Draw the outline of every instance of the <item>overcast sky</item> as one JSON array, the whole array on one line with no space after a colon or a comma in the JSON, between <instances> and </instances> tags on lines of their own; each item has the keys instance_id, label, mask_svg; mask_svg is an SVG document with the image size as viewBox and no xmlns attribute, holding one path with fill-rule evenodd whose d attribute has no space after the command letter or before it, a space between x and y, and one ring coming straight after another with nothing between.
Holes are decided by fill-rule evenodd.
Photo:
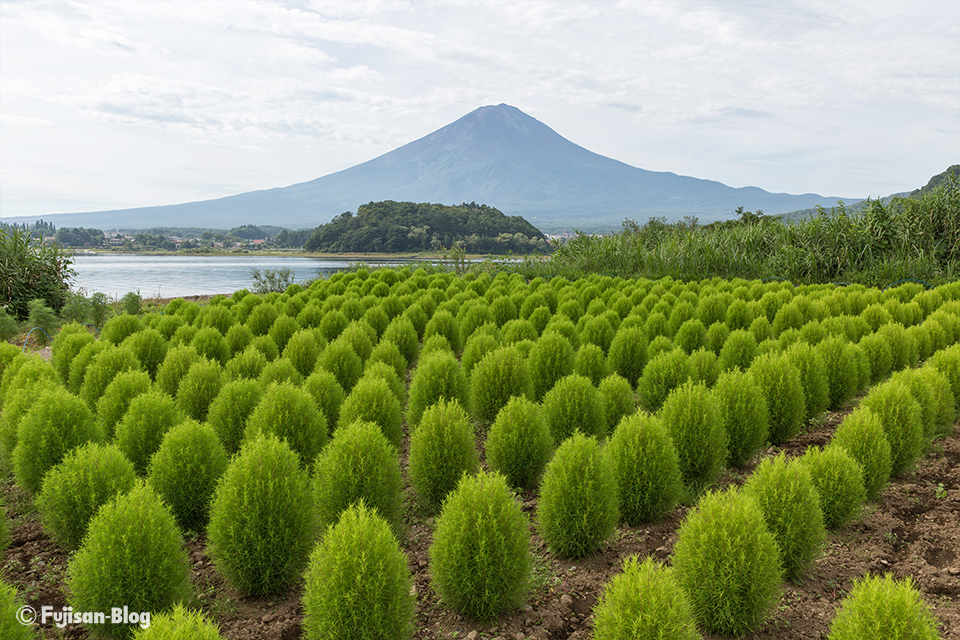
<instances>
[{"instance_id":1,"label":"overcast sky","mask_svg":"<svg viewBox=\"0 0 960 640\"><path fill-rule=\"evenodd\" d=\"M434 131L482 105L504 103L518 107L581 146L638 167L780 192L859 198L915 189L960 159L960 1L859 1L537 1L491 2L373 1L61 2L0 0L0 213L3 217L124 208L201 200L310 180L361 163Z\"/></svg>"}]
</instances>

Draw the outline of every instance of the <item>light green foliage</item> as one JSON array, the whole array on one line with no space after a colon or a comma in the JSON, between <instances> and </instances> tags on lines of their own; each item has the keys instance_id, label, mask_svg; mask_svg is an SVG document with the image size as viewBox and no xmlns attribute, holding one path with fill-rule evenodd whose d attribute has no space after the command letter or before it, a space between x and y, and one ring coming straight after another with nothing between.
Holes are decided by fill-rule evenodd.
<instances>
[{"instance_id":1,"label":"light green foliage","mask_svg":"<svg viewBox=\"0 0 960 640\"><path fill-rule=\"evenodd\" d=\"M727 458L727 436L721 418L720 407L715 395L702 384L690 381L675 389L666 400L659 414L671 437L677 452L681 476L686 487L694 494L698 494L719 478Z\"/></svg>"},{"instance_id":2,"label":"light green foliage","mask_svg":"<svg viewBox=\"0 0 960 640\"><path fill-rule=\"evenodd\" d=\"M7 583L4 579L0 579L0 636L8 640L32 640L38 637L33 626L21 624L18 620L18 613L25 603L14 586Z\"/></svg>"},{"instance_id":3,"label":"light green foliage","mask_svg":"<svg viewBox=\"0 0 960 640\"><path fill-rule=\"evenodd\" d=\"M145 474L151 457L160 445L164 435L170 428L184 420L174 401L164 393L153 390L135 397L131 400L127 412L117 425L115 431L115 443L132 463L138 474Z\"/></svg>"},{"instance_id":4,"label":"light green foliage","mask_svg":"<svg viewBox=\"0 0 960 640\"><path fill-rule=\"evenodd\" d=\"M369 367L377 363L382 363L386 364L392 368L399 379L404 380L407 368L407 362L396 345L392 341L386 340L381 340L374 348L369 359L367 360L366 367Z\"/></svg>"},{"instance_id":5,"label":"light green foliage","mask_svg":"<svg viewBox=\"0 0 960 640\"><path fill-rule=\"evenodd\" d=\"M843 600L830 626L828 640L872 640L878 638L889 640L936 640L940 638L937 620L909 576L900 581L887 574L882 577L868 574L856 580L851 590Z\"/></svg>"},{"instance_id":6,"label":"light green foliage","mask_svg":"<svg viewBox=\"0 0 960 640\"><path fill-rule=\"evenodd\" d=\"M318 525L322 531L336 523L342 512L361 499L398 533L400 526L400 511L403 485L397 451L384 436L379 427L374 423L358 421L338 429L329 443L316 459L312 479L312 489L318 516Z\"/></svg>"},{"instance_id":7,"label":"light green foliage","mask_svg":"<svg viewBox=\"0 0 960 640\"><path fill-rule=\"evenodd\" d=\"M948 436L952 431L952 425L955 414L955 402L948 379L938 370L932 366L928 365L919 369L911 376L920 380L931 392L933 398L934 434Z\"/></svg>"},{"instance_id":8,"label":"light green foliage","mask_svg":"<svg viewBox=\"0 0 960 640\"><path fill-rule=\"evenodd\" d=\"M473 414L479 419L488 423L493 421L500 410L513 395L532 397L532 385L526 362L515 346L503 346L487 354L476 366L471 374L470 383L472 407Z\"/></svg>"},{"instance_id":9,"label":"light green foliage","mask_svg":"<svg viewBox=\"0 0 960 640\"><path fill-rule=\"evenodd\" d=\"M328 426L324 415L318 408L310 393L289 383L273 383L266 388L258 404L248 418L244 440L249 441L256 439L264 434L271 434L278 437L298 455L302 466L309 467L328 440Z\"/></svg>"},{"instance_id":10,"label":"light green foliage","mask_svg":"<svg viewBox=\"0 0 960 640\"><path fill-rule=\"evenodd\" d=\"M360 378L363 368L363 362L348 342L336 340L326 346L318 358L317 367L330 372L336 377L338 382L345 392L349 392Z\"/></svg>"},{"instance_id":11,"label":"light green foliage","mask_svg":"<svg viewBox=\"0 0 960 640\"><path fill-rule=\"evenodd\" d=\"M652 357L646 365L637 385L637 392L640 406L651 412L658 411L670 393L690 378L690 373L688 360L689 356L681 350L675 349Z\"/></svg>"},{"instance_id":12,"label":"light green foliage","mask_svg":"<svg viewBox=\"0 0 960 640\"><path fill-rule=\"evenodd\" d=\"M604 438L607 432L607 424L602 397L597 389L588 378L574 374L560 379L545 396L542 405L542 410L554 441L559 444L578 431L583 434L593 436L600 440Z\"/></svg>"},{"instance_id":13,"label":"light green foliage","mask_svg":"<svg viewBox=\"0 0 960 640\"><path fill-rule=\"evenodd\" d=\"M389 364L382 362L375 362L368 360L364 372L362 379L370 377L382 379L387 383L390 389L402 407L406 404L406 388L403 381L396 371Z\"/></svg>"},{"instance_id":14,"label":"light green foliage","mask_svg":"<svg viewBox=\"0 0 960 640\"><path fill-rule=\"evenodd\" d=\"M809 448L801 459L809 471L818 494L825 527L830 530L836 530L852 520L859 512L861 506L866 499L862 468L843 447L835 445L823 449L816 447Z\"/></svg>"},{"instance_id":15,"label":"light green foliage","mask_svg":"<svg viewBox=\"0 0 960 640\"><path fill-rule=\"evenodd\" d=\"M760 507L753 498L733 488L723 492L711 492L703 496L679 529L672 560L675 577L687 596L695 617L701 626L710 631L737 636L757 627L764 621L779 598L781 579L780 554L774 537L767 528Z\"/></svg>"},{"instance_id":16,"label":"light green foliage","mask_svg":"<svg viewBox=\"0 0 960 640\"><path fill-rule=\"evenodd\" d=\"M451 352L445 350L422 355L412 377L406 415L407 421L412 429L417 426L424 411L441 399L456 400L464 407L469 407L469 389L465 373Z\"/></svg>"},{"instance_id":17,"label":"light green foliage","mask_svg":"<svg viewBox=\"0 0 960 640\"><path fill-rule=\"evenodd\" d=\"M692 380L703 383L709 387L711 387L715 384L720 372L718 365L717 358L713 351L705 348L700 348L689 355L688 366Z\"/></svg>"},{"instance_id":18,"label":"light green foliage","mask_svg":"<svg viewBox=\"0 0 960 640\"><path fill-rule=\"evenodd\" d=\"M885 307L880 303L873 303L865 308L859 315L863 319L867 322L872 332L876 332L882 325L893 322L893 317Z\"/></svg>"},{"instance_id":19,"label":"light green foliage","mask_svg":"<svg viewBox=\"0 0 960 640\"><path fill-rule=\"evenodd\" d=\"M730 329L724 322L720 321L714 323L708 327L704 347L710 350L719 358L723 347L730 335Z\"/></svg>"},{"instance_id":20,"label":"light green foliage","mask_svg":"<svg viewBox=\"0 0 960 640\"><path fill-rule=\"evenodd\" d=\"M606 447L606 452L610 459L617 484L621 519L632 526L658 520L677 505L682 488L682 481L677 453L667 429L659 418L640 412L621 419Z\"/></svg>"},{"instance_id":21,"label":"light green foliage","mask_svg":"<svg viewBox=\"0 0 960 640\"><path fill-rule=\"evenodd\" d=\"M176 400L179 408L189 417L198 421L205 421L209 409L209 406L219 393L224 383L224 376L220 365L216 362L204 359L200 359L192 364L177 388Z\"/></svg>"},{"instance_id":22,"label":"light green foliage","mask_svg":"<svg viewBox=\"0 0 960 640\"><path fill-rule=\"evenodd\" d=\"M796 436L803 427L806 407L803 387L797 367L784 355L771 353L762 355L755 359L749 370L767 402L769 421L768 439L774 445L783 444Z\"/></svg>"},{"instance_id":23,"label":"light green foliage","mask_svg":"<svg viewBox=\"0 0 960 640\"><path fill-rule=\"evenodd\" d=\"M554 450L554 442L547 424L541 414L540 407L527 398L514 396L499 412L488 434L485 446L486 462L491 470L502 473L510 486L531 490L539 481L541 475Z\"/></svg>"},{"instance_id":24,"label":"light green foliage","mask_svg":"<svg viewBox=\"0 0 960 640\"><path fill-rule=\"evenodd\" d=\"M306 572L303 601L304 613L304 638L311 640L335 640L341 638L355 638L359 640L406 639L412 637L415 599L411 594L412 581L407 565L407 561L388 525L374 509L370 509L362 501L343 512L334 526L328 529L311 554Z\"/></svg>"},{"instance_id":25,"label":"light green foliage","mask_svg":"<svg viewBox=\"0 0 960 640\"><path fill-rule=\"evenodd\" d=\"M230 349L223 335L216 329L212 327L205 327L198 330L192 339L191 344L197 352L199 356L216 362L221 366L225 365L230 357Z\"/></svg>"},{"instance_id":26,"label":"light green foliage","mask_svg":"<svg viewBox=\"0 0 960 640\"><path fill-rule=\"evenodd\" d=\"M629 381L615 373L608 376L601 381L598 388L607 426L606 433L612 432L622 418L634 414L637 408L633 390Z\"/></svg>"},{"instance_id":27,"label":"light green foliage","mask_svg":"<svg viewBox=\"0 0 960 640\"><path fill-rule=\"evenodd\" d=\"M239 323L235 323L229 327L225 334L225 339L230 350L231 358L244 351L250 345L254 338L252 331L245 324Z\"/></svg>"},{"instance_id":28,"label":"light green foliage","mask_svg":"<svg viewBox=\"0 0 960 640\"><path fill-rule=\"evenodd\" d=\"M529 321L525 319L516 319L507 322L502 328L502 336L504 344L515 344L526 340L533 341L537 340L538 334L536 327Z\"/></svg>"},{"instance_id":29,"label":"light green foliage","mask_svg":"<svg viewBox=\"0 0 960 640\"><path fill-rule=\"evenodd\" d=\"M176 604L171 611L155 613L151 616L150 625L147 629L137 629L132 640L222 640L219 629L216 624L208 620L201 612L188 609L181 604Z\"/></svg>"},{"instance_id":30,"label":"light green foliage","mask_svg":"<svg viewBox=\"0 0 960 640\"><path fill-rule=\"evenodd\" d=\"M225 470L228 462L227 454L212 426L188 420L173 427L166 432L160 445L150 462L147 478L149 484L170 508L179 525L186 531L202 531L207 522L210 500L217 482Z\"/></svg>"},{"instance_id":31,"label":"light green foliage","mask_svg":"<svg viewBox=\"0 0 960 640\"><path fill-rule=\"evenodd\" d=\"M70 561L68 583L70 596L68 602L77 611L108 611L122 601L132 611L160 612L179 602L186 602L192 595L187 554L181 545L180 533L173 517L160 498L145 483L139 482L128 492L119 495L101 507L89 524L88 532L80 549ZM111 633L118 637L129 637L135 626L111 625Z\"/></svg>"},{"instance_id":32,"label":"light green foliage","mask_svg":"<svg viewBox=\"0 0 960 640\"><path fill-rule=\"evenodd\" d=\"M718 402L721 419L727 435L727 465L741 467L755 455L767 440L769 421L766 398L749 373L735 368L720 375L714 388L714 394Z\"/></svg>"},{"instance_id":33,"label":"light green foliage","mask_svg":"<svg viewBox=\"0 0 960 640\"><path fill-rule=\"evenodd\" d=\"M346 397L340 409L338 426L342 427L358 420L373 422L379 426L387 438L395 447L399 448L403 437L402 424L403 418L401 404L385 379L377 377L363 377Z\"/></svg>"},{"instance_id":34,"label":"light green foliage","mask_svg":"<svg viewBox=\"0 0 960 640\"><path fill-rule=\"evenodd\" d=\"M336 377L328 371L322 369L318 369L305 380L302 388L311 394L318 407L324 415L330 431L334 430L339 421L340 408L343 402L345 394Z\"/></svg>"},{"instance_id":35,"label":"light green foliage","mask_svg":"<svg viewBox=\"0 0 960 640\"><path fill-rule=\"evenodd\" d=\"M279 315L271 326L268 333L277 345L279 351L283 353L289 341L292 337L300 328L295 319L285 314Z\"/></svg>"},{"instance_id":36,"label":"light green foliage","mask_svg":"<svg viewBox=\"0 0 960 640\"><path fill-rule=\"evenodd\" d=\"M955 401L955 409L960 412L960 344L958 344L937 352L929 359L928 364L938 370L948 380L953 397Z\"/></svg>"},{"instance_id":37,"label":"light green foliage","mask_svg":"<svg viewBox=\"0 0 960 640\"><path fill-rule=\"evenodd\" d=\"M279 383L284 382L299 386L303 383L303 378L294 365L289 359L282 357L266 364L260 374L258 380L262 385L267 386L273 383Z\"/></svg>"},{"instance_id":38,"label":"light green foliage","mask_svg":"<svg viewBox=\"0 0 960 640\"><path fill-rule=\"evenodd\" d=\"M17 484L26 491L32 494L39 492L44 475L62 459L72 448L91 441L101 441L103 437L102 429L96 423L91 412L82 401L62 388L48 388L41 392L36 402L20 421L17 431L16 445L12 451L11 459Z\"/></svg>"},{"instance_id":39,"label":"light green foliage","mask_svg":"<svg viewBox=\"0 0 960 640\"><path fill-rule=\"evenodd\" d=\"M120 345L126 338L143 329L143 325L142 321L137 315L125 314L114 316L104 324L100 334L100 338L116 346Z\"/></svg>"},{"instance_id":40,"label":"light green foliage","mask_svg":"<svg viewBox=\"0 0 960 640\"><path fill-rule=\"evenodd\" d=\"M763 459L742 490L758 502L768 527L778 543L784 576L789 579L798 579L812 564L820 553L820 548L825 537L825 531L819 497L808 468L798 460L787 461L785 454L781 453L776 457Z\"/></svg>"},{"instance_id":41,"label":"light green foliage","mask_svg":"<svg viewBox=\"0 0 960 640\"><path fill-rule=\"evenodd\" d=\"M123 343L123 347L129 350L140 363L143 368L150 376L152 380L156 379L157 372L167 353L168 346L166 340L160 332L152 328L147 328L128 337Z\"/></svg>"},{"instance_id":42,"label":"light green foliage","mask_svg":"<svg viewBox=\"0 0 960 640\"><path fill-rule=\"evenodd\" d=\"M516 305L510 297L504 295L493 300L490 307L493 315L498 326L502 327L508 322L517 318L518 312Z\"/></svg>"},{"instance_id":43,"label":"light green foliage","mask_svg":"<svg viewBox=\"0 0 960 640\"><path fill-rule=\"evenodd\" d=\"M255 336L262 336L267 334L274 323L279 316L279 312L274 305L262 303L255 306L246 319L246 324ZM332 339L329 335L327 339Z\"/></svg>"},{"instance_id":44,"label":"light green foliage","mask_svg":"<svg viewBox=\"0 0 960 640\"><path fill-rule=\"evenodd\" d=\"M446 338L451 350L455 353L459 353L461 346L460 326L453 314L445 310L437 310L427 323L425 328L424 335L425 340L434 335L441 335Z\"/></svg>"},{"instance_id":45,"label":"light green foliage","mask_svg":"<svg viewBox=\"0 0 960 640\"><path fill-rule=\"evenodd\" d=\"M702 637L698 631L691 607L684 593L678 584L671 569L660 566L653 558L647 557L642 564L635 555L627 558L623 564L623 571L610 579L593 611L594 623L593 640L635 640L639 638L656 638L660 640L697 640Z\"/></svg>"},{"instance_id":46,"label":"light green foliage","mask_svg":"<svg viewBox=\"0 0 960 640\"><path fill-rule=\"evenodd\" d=\"M891 449L891 467L890 472L892 476L899 476L910 467L921 452L923 444L923 430L920 406L911 394L908 386L900 380L892 379L873 388L860 405L871 410L879 417Z\"/></svg>"},{"instance_id":47,"label":"light green foliage","mask_svg":"<svg viewBox=\"0 0 960 640\"><path fill-rule=\"evenodd\" d=\"M829 406L830 410L837 410L852 398L858 389L858 378L857 365L850 357L850 351L845 347L849 346L845 339L839 336L833 336L822 341L816 348L820 351L827 372L830 402Z\"/></svg>"},{"instance_id":48,"label":"light green foliage","mask_svg":"<svg viewBox=\"0 0 960 640\"><path fill-rule=\"evenodd\" d=\"M314 504L307 472L301 468L298 455L276 436L267 434L245 442L239 453L232 459L217 486L210 508L210 520L207 528L209 549L218 570L236 589L252 595L265 595L283 592L299 577L308 557L316 532Z\"/></svg>"},{"instance_id":49,"label":"light green foliage","mask_svg":"<svg viewBox=\"0 0 960 640\"><path fill-rule=\"evenodd\" d=\"M260 336L256 336L250 343L250 347L254 348L262 353L268 362L271 362L275 360L279 357L279 350L273 339L268 335L262 335Z\"/></svg>"},{"instance_id":50,"label":"light green foliage","mask_svg":"<svg viewBox=\"0 0 960 640\"><path fill-rule=\"evenodd\" d=\"M45 476L36 503L44 528L58 544L71 551L78 548L87 530L88 524L99 508L117 494L129 491L135 484L135 471L133 465L116 446L92 442L77 447L68 452L59 464L51 468Z\"/></svg>"},{"instance_id":51,"label":"light green foliage","mask_svg":"<svg viewBox=\"0 0 960 640\"><path fill-rule=\"evenodd\" d=\"M611 461L594 438L579 433L575 433L560 444L547 466L542 481L537 513L538 528L551 552L562 557L579 558L598 549L612 533L619 518L617 485Z\"/></svg>"},{"instance_id":52,"label":"light green foliage","mask_svg":"<svg viewBox=\"0 0 960 640\"><path fill-rule=\"evenodd\" d=\"M865 336L859 341L858 346L866 353L871 368L870 383L875 384L887 377L890 373L893 363L893 359L890 344L880 333L872 333Z\"/></svg>"},{"instance_id":53,"label":"light green foliage","mask_svg":"<svg viewBox=\"0 0 960 640\"><path fill-rule=\"evenodd\" d=\"M439 516L429 552L432 582L443 602L459 613L483 621L492 620L501 613L520 606L530 588L531 559L528 521L501 475L482 473L475 476L464 476L446 501Z\"/></svg>"},{"instance_id":54,"label":"light green foliage","mask_svg":"<svg viewBox=\"0 0 960 640\"><path fill-rule=\"evenodd\" d=\"M119 347L107 347L94 357L85 371L79 395L91 410L96 410L97 403L109 384L117 374L125 371L141 369L135 357L127 350Z\"/></svg>"},{"instance_id":55,"label":"light green foliage","mask_svg":"<svg viewBox=\"0 0 960 640\"><path fill-rule=\"evenodd\" d=\"M588 378L593 385L598 385L600 381L611 373L610 366L604 353L600 346L590 343L584 342L576 352L574 363L573 372L578 375Z\"/></svg>"},{"instance_id":56,"label":"light green foliage","mask_svg":"<svg viewBox=\"0 0 960 640\"><path fill-rule=\"evenodd\" d=\"M592 344L601 348L605 355L609 349L615 334L615 329L604 316L600 316L594 317L584 316L585 322L581 319L582 325L580 336L583 344Z\"/></svg>"},{"instance_id":57,"label":"light green foliage","mask_svg":"<svg viewBox=\"0 0 960 640\"><path fill-rule=\"evenodd\" d=\"M674 337L674 344L689 354L703 347L706 339L706 328L700 320L696 319L690 319L683 323L678 329Z\"/></svg>"},{"instance_id":58,"label":"light green foliage","mask_svg":"<svg viewBox=\"0 0 960 640\"><path fill-rule=\"evenodd\" d=\"M911 333L907 332L901 323L890 323L880 327L876 332L890 345L892 360L892 369L896 371L915 366L919 357L917 344Z\"/></svg>"},{"instance_id":59,"label":"light green foliage","mask_svg":"<svg viewBox=\"0 0 960 640\"><path fill-rule=\"evenodd\" d=\"M558 333L549 330L537 341L531 349L528 358L528 363L533 386L533 395L536 400L541 400L548 391L562 378L572 373L574 364L574 351L569 341Z\"/></svg>"},{"instance_id":60,"label":"light green foliage","mask_svg":"<svg viewBox=\"0 0 960 640\"><path fill-rule=\"evenodd\" d=\"M608 360L612 370L624 378L635 388L647 361L647 340L642 329L638 327L624 327L618 330L611 343L608 356Z\"/></svg>"},{"instance_id":61,"label":"light green foliage","mask_svg":"<svg viewBox=\"0 0 960 640\"><path fill-rule=\"evenodd\" d=\"M886 436L880 417L869 408L860 407L847 416L836 430L830 444L844 448L847 452L861 467L867 499L875 501L891 476L891 448Z\"/></svg>"},{"instance_id":62,"label":"light green foliage","mask_svg":"<svg viewBox=\"0 0 960 640\"><path fill-rule=\"evenodd\" d=\"M264 387L256 380L242 378L225 384L215 399L211 402L207 416L207 422L214 430L226 452L231 455L239 450L245 432L248 419L258 404L264 391Z\"/></svg>"},{"instance_id":63,"label":"light green foliage","mask_svg":"<svg viewBox=\"0 0 960 640\"><path fill-rule=\"evenodd\" d=\"M473 474L479 466L478 456L472 428L467 414L457 401L440 400L426 409L417 428L413 432L410 438L409 471L411 483L426 507L433 512L440 509L448 493L454 489L464 473Z\"/></svg>"},{"instance_id":64,"label":"light green foliage","mask_svg":"<svg viewBox=\"0 0 960 640\"><path fill-rule=\"evenodd\" d=\"M18 333L20 329L16 319L13 316L9 315L4 307L0 307L0 342L5 342L11 339Z\"/></svg>"},{"instance_id":65,"label":"light green foliage","mask_svg":"<svg viewBox=\"0 0 960 640\"><path fill-rule=\"evenodd\" d=\"M30 391L39 386L61 386L55 369L41 357L32 356L14 359L4 372L3 384L0 390L3 394L0 398L0 408L5 408L8 402L8 396L20 391Z\"/></svg>"},{"instance_id":66,"label":"light green foliage","mask_svg":"<svg viewBox=\"0 0 960 640\"><path fill-rule=\"evenodd\" d=\"M791 345L784 353L787 360L796 367L803 389L805 412L804 420L809 421L826 411L829 405L829 390L826 367L820 353L812 346L805 342L798 342Z\"/></svg>"},{"instance_id":67,"label":"light green foliage","mask_svg":"<svg viewBox=\"0 0 960 640\"><path fill-rule=\"evenodd\" d=\"M61 382L66 386L69 382L70 364L83 347L95 341L95 337L84 328L82 332L68 330L66 325L54 339L52 347L51 363L59 375ZM1 344L0 348L6 348ZM12 345L7 345L12 349Z\"/></svg>"},{"instance_id":68,"label":"light green foliage","mask_svg":"<svg viewBox=\"0 0 960 640\"><path fill-rule=\"evenodd\" d=\"M193 347L175 346L169 348L162 363L158 368L155 380L158 387L169 396L175 398L181 381L190 369L191 365L199 360L199 356Z\"/></svg>"},{"instance_id":69,"label":"light green foliage","mask_svg":"<svg viewBox=\"0 0 960 640\"><path fill-rule=\"evenodd\" d=\"M131 370L117 374L109 384L97 404L96 416L103 429L104 435L107 440L112 439L114 430L116 425L126 413L133 398L150 390L151 382L149 375L145 371Z\"/></svg>"},{"instance_id":70,"label":"light green foliage","mask_svg":"<svg viewBox=\"0 0 960 640\"><path fill-rule=\"evenodd\" d=\"M268 363L267 359L261 351L251 346L240 353L235 355L226 363L225 372L228 378L232 380L246 379L257 380L260 376Z\"/></svg>"}]
</instances>

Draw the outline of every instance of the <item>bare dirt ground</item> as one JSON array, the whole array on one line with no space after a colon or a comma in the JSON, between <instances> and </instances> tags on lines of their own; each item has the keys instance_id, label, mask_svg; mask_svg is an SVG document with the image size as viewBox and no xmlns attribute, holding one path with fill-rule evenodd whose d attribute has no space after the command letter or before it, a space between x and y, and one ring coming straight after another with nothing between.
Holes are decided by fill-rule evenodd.
<instances>
[{"instance_id":1,"label":"bare dirt ground","mask_svg":"<svg viewBox=\"0 0 960 640\"><path fill-rule=\"evenodd\" d=\"M828 536L820 557L800 581L783 583L781 599L763 625L742 637L762 639L808 639L825 637L835 612L856 578L868 573L890 573L896 577L910 576L941 624L941 636L946 640L960 637L960 425L956 424L951 437L939 439L910 472L890 482L879 501L866 505L859 520ZM503 615L494 623L482 624L452 613L439 600L431 586L427 560L434 522L412 506L407 506L407 532L402 543L417 595L415 638L526 639L586 639L592 635L592 610L606 582L618 572L623 559L633 554L652 555L667 564L687 507L678 507L664 521L640 527L620 527L603 550L577 561L553 558L532 526L532 551L535 555L535 587L522 609ZM295 585L287 593L271 598L247 598L230 587L216 571L206 553L204 536L190 536L184 542L193 566L192 574L198 605L221 626L223 638L289 640L301 637L302 585ZM66 606L65 579L69 557L42 530L30 497L21 492L9 477L0 486L12 524L13 542L4 555L3 579L15 584L30 605ZM827 444L844 412L825 415L784 448L790 456L802 454L809 446ZM65 629L42 628L43 638L88 638L84 627L69 626ZM760 454L747 469L728 472L718 484L742 483L762 456L775 452L771 449ZM522 495L523 510L535 518L536 495ZM408 505L415 504L412 490L407 486ZM704 635L711 640L721 636Z\"/></svg>"}]
</instances>

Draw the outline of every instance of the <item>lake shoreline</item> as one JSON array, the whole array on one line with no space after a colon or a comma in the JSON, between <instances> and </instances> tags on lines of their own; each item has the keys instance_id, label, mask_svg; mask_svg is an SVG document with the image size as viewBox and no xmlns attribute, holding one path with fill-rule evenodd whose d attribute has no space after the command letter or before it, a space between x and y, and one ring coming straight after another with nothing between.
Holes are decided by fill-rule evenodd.
<instances>
[{"instance_id":1,"label":"lake shoreline","mask_svg":"<svg viewBox=\"0 0 960 640\"><path fill-rule=\"evenodd\" d=\"M127 251L93 250L74 251L73 256L139 256L162 257L235 257L255 257L260 256L272 258L309 258L335 260L349 260L357 262L382 261L436 261L452 262L453 258L439 254L426 252L416 253L314 253L299 251L259 251L249 252L217 251L201 252L161 251ZM468 260L503 259L514 257L506 254L465 254L464 258Z\"/></svg>"}]
</instances>

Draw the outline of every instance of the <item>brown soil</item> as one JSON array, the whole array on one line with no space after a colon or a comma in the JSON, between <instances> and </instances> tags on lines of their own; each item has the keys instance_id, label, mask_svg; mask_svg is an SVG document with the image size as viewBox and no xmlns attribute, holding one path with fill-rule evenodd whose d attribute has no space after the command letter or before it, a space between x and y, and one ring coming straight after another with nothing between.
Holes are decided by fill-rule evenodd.
<instances>
[{"instance_id":1,"label":"brown soil","mask_svg":"<svg viewBox=\"0 0 960 640\"><path fill-rule=\"evenodd\" d=\"M941 623L941 638L960 640L960 422L950 437L938 440L912 470L890 482L879 501L865 506L861 519L828 536L821 556L799 581L783 583L781 600L763 625L744 637L763 639L805 639L825 637L834 613L856 578L868 573L889 573L898 578L910 576ZM633 554L652 555L667 563L687 508L680 506L661 522L640 527L620 527L602 551L578 560L557 559L550 554L534 531L532 549L535 555L536 586L523 607L485 625L448 611L432 589L429 575L428 554L434 521L416 508L411 488L407 487L407 529L403 543L417 596L415 638L537 639L590 638L592 631L592 609L608 579L617 573L623 560ZM199 606L220 625L224 639L292 639L301 637L302 585L295 585L287 593L271 598L250 598L237 593L218 574L207 555L202 535L184 541L193 566L192 575ZM8 479L2 486L12 524L12 544L4 555L3 578L16 585L31 606L51 605L58 609L66 604L64 578L69 556L48 538L41 527L31 500ZM843 413L826 415L784 448L789 456L801 454L808 446L827 444ZM76 625L62 630L43 628L44 638L87 638L87 631ZM760 457L749 468L726 474L719 484L743 483ZM536 503L535 494L522 495L523 508L533 519Z\"/></svg>"}]
</instances>

